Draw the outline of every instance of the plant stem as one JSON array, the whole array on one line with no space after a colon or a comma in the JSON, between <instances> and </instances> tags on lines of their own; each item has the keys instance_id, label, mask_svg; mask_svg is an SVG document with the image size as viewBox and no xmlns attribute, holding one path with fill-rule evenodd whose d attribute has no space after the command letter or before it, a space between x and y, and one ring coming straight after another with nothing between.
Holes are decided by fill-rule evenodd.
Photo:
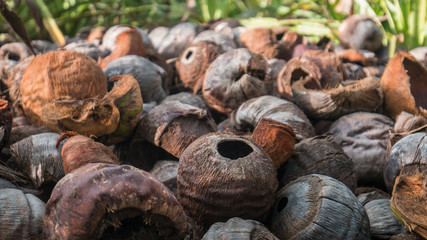
<instances>
[{"instance_id":1,"label":"plant stem","mask_svg":"<svg viewBox=\"0 0 427 240\"><path fill-rule=\"evenodd\" d=\"M43 18L43 23L53 40L59 44L60 46L64 46L66 43L65 39L55 20L51 14L49 10L43 1L44 0L35 0L33 1L37 4L41 11Z\"/></svg>"}]
</instances>

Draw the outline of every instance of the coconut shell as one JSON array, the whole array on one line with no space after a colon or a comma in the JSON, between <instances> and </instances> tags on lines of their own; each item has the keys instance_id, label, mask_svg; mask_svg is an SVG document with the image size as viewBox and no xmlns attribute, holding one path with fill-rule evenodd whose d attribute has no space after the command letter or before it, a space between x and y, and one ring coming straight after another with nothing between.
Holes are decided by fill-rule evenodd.
<instances>
[{"instance_id":1,"label":"coconut shell","mask_svg":"<svg viewBox=\"0 0 427 240\"><path fill-rule=\"evenodd\" d=\"M374 20L372 20L370 16L366 15L359 15L355 14L350 16L341 23L338 30L339 38L343 46L347 48L361 49L365 49L371 51L375 51L379 49L382 45L383 34L381 29Z\"/></svg>"},{"instance_id":2,"label":"coconut shell","mask_svg":"<svg viewBox=\"0 0 427 240\"><path fill-rule=\"evenodd\" d=\"M371 232L373 237L376 239L390 239L391 236L401 233L406 232L405 228L400 224L394 216L390 208L390 199L377 199L369 202L364 205L365 210L369 218Z\"/></svg>"},{"instance_id":3,"label":"coconut shell","mask_svg":"<svg viewBox=\"0 0 427 240\"><path fill-rule=\"evenodd\" d=\"M10 71L6 84L9 88L9 99L11 100L12 106L15 116L25 115L24 114L24 110L22 109L21 92L20 88L24 71L30 63L34 58L34 56L30 56L30 57L24 59L17 63L14 68Z\"/></svg>"},{"instance_id":4,"label":"coconut shell","mask_svg":"<svg viewBox=\"0 0 427 240\"><path fill-rule=\"evenodd\" d=\"M225 53L216 58L211 64L207 71L205 79L203 83L203 96L208 106L223 114L229 114L247 100L253 98L268 94L272 92L272 82L267 77L268 64L262 56L251 53L248 49L239 48Z\"/></svg>"},{"instance_id":5,"label":"coconut shell","mask_svg":"<svg viewBox=\"0 0 427 240\"><path fill-rule=\"evenodd\" d=\"M248 219L246 220L238 217L234 217L225 222L218 222L212 225L209 229L207 233L206 232L202 239L203 240L231 239L258 240L280 240L275 236L260 222Z\"/></svg>"},{"instance_id":6,"label":"coconut shell","mask_svg":"<svg viewBox=\"0 0 427 240\"><path fill-rule=\"evenodd\" d=\"M65 132L57 141L58 145L63 139L68 138L62 147L61 153L62 163L65 174L67 174L87 164L92 163L102 163L115 164L119 165L120 162L116 155L109 148L104 145L93 140L85 136L81 135L74 132Z\"/></svg>"},{"instance_id":7,"label":"coconut shell","mask_svg":"<svg viewBox=\"0 0 427 240\"><path fill-rule=\"evenodd\" d=\"M196 43L208 41L208 42L212 42L221 47L225 52L237 48L235 43L234 43L233 39L226 35L212 30L206 30L201 32L193 39L192 44L196 44Z\"/></svg>"},{"instance_id":8,"label":"coconut shell","mask_svg":"<svg viewBox=\"0 0 427 240\"><path fill-rule=\"evenodd\" d=\"M161 182L172 191L176 197L177 195L177 180L178 168L179 164L178 161L166 160L162 160L157 162L156 163L150 171L150 174L152 174L154 178Z\"/></svg>"},{"instance_id":9,"label":"coconut shell","mask_svg":"<svg viewBox=\"0 0 427 240\"><path fill-rule=\"evenodd\" d=\"M250 28L240 34L239 39L250 51L259 54L268 59L275 58L277 57L279 53L276 35L270 29L266 28Z\"/></svg>"},{"instance_id":10,"label":"coconut shell","mask_svg":"<svg viewBox=\"0 0 427 240\"><path fill-rule=\"evenodd\" d=\"M294 85L292 92L295 103L309 118L320 119L326 119L333 120L350 113L360 111L371 112L375 112L381 109L383 101L383 94L384 94L379 81L372 77L368 77L343 87L342 86L327 90L315 90L300 88Z\"/></svg>"},{"instance_id":11,"label":"coconut shell","mask_svg":"<svg viewBox=\"0 0 427 240\"><path fill-rule=\"evenodd\" d=\"M178 60L175 64L181 81L185 87L191 89L195 93L200 92L206 72L211 63L221 54L224 52L221 46L216 44L212 42L205 41L201 41L197 43L194 43L182 53Z\"/></svg>"},{"instance_id":12,"label":"coconut shell","mask_svg":"<svg viewBox=\"0 0 427 240\"><path fill-rule=\"evenodd\" d=\"M13 42L11 43L7 43L1 46L0 49L0 59L4 59L4 60L8 59L12 60L19 61L32 55L32 54L24 42Z\"/></svg>"},{"instance_id":13,"label":"coconut shell","mask_svg":"<svg viewBox=\"0 0 427 240\"><path fill-rule=\"evenodd\" d=\"M240 131L247 130L252 131L257 125L261 118L269 118L286 124L292 127L296 136L297 141L314 136L314 129L307 117L296 105L289 101L272 96L264 96L252 99L245 102L234 112L230 118L234 126Z\"/></svg>"},{"instance_id":14,"label":"coconut shell","mask_svg":"<svg viewBox=\"0 0 427 240\"><path fill-rule=\"evenodd\" d=\"M96 97L101 97L105 95L107 91L107 87L106 78L100 67L88 56L82 53L71 51L53 51L35 57L24 71L20 87L22 99L22 106L26 116L34 124L43 125L42 116L43 109L49 102L63 98L68 98L72 100L81 100Z\"/></svg>"},{"instance_id":15,"label":"coconut shell","mask_svg":"<svg viewBox=\"0 0 427 240\"><path fill-rule=\"evenodd\" d=\"M169 59L177 57L191 44L193 40L200 31L201 30L196 24L188 22L183 22L185 23L180 23L169 29L169 30L162 40L157 48L156 47L157 51L165 57L165 59Z\"/></svg>"},{"instance_id":16,"label":"coconut shell","mask_svg":"<svg viewBox=\"0 0 427 240\"><path fill-rule=\"evenodd\" d=\"M64 46L63 49L67 50L71 50L79 52L86 54L96 61L100 58L104 57L110 53L98 47L98 46L85 40L79 40L81 41L72 42Z\"/></svg>"},{"instance_id":17,"label":"coconut shell","mask_svg":"<svg viewBox=\"0 0 427 240\"><path fill-rule=\"evenodd\" d=\"M287 31L282 34L281 33L282 37L279 39L278 46L279 53L277 57L278 58L283 59L288 61L292 58L297 56L298 54L299 53L295 53L295 48L299 45L303 43L303 36L296 33L296 32L291 31Z\"/></svg>"},{"instance_id":18,"label":"coconut shell","mask_svg":"<svg viewBox=\"0 0 427 240\"><path fill-rule=\"evenodd\" d=\"M422 115L422 116L427 117L427 98L424 96L427 91L427 69L423 66L411 55L405 52L397 52L392 59L390 59L381 78L381 86L384 90L384 112L390 117L394 119L403 111L414 114Z\"/></svg>"},{"instance_id":19,"label":"coconut shell","mask_svg":"<svg viewBox=\"0 0 427 240\"><path fill-rule=\"evenodd\" d=\"M304 139L296 145L292 155L282 166L279 170L279 182L280 186L284 186L299 177L310 174L320 174L332 177L344 183L350 190L354 191L357 185L356 170L352 160L343 150L336 141L334 137L330 135L323 135Z\"/></svg>"},{"instance_id":20,"label":"coconut shell","mask_svg":"<svg viewBox=\"0 0 427 240\"><path fill-rule=\"evenodd\" d=\"M209 111L209 110L205 102L201 96L187 92L181 92L179 93L170 95L165 98L161 103L164 103L172 101L178 101L184 104L186 104Z\"/></svg>"},{"instance_id":21,"label":"coconut shell","mask_svg":"<svg viewBox=\"0 0 427 240\"><path fill-rule=\"evenodd\" d=\"M116 129L114 132L108 135L104 135L101 141L106 145L110 145L118 143L123 141L127 139L132 135L137 124L141 117L143 109L143 102L139 85L136 79L129 75L119 75L111 78L110 81L114 82L114 88L104 97L113 100L114 104L118 108L120 116L120 120Z\"/></svg>"},{"instance_id":22,"label":"coconut shell","mask_svg":"<svg viewBox=\"0 0 427 240\"><path fill-rule=\"evenodd\" d=\"M426 117L414 115L403 111L397 116L396 121L394 127L394 132L396 133L400 133L404 134L411 131L419 129L425 127L427 127L427 119Z\"/></svg>"},{"instance_id":23,"label":"coconut shell","mask_svg":"<svg viewBox=\"0 0 427 240\"><path fill-rule=\"evenodd\" d=\"M118 166L113 164L90 163L66 175L56 186L46 206L46 212L44 224L44 230L48 239L95 239L106 237L113 239L198 239L197 229L190 218L184 213L183 209L170 191L162 184L153 178L149 173L127 165Z\"/></svg>"},{"instance_id":24,"label":"coconut shell","mask_svg":"<svg viewBox=\"0 0 427 240\"><path fill-rule=\"evenodd\" d=\"M400 174L397 178L394 186L390 206L394 216L410 231L418 234L425 239L427 236L427 190L426 188L427 184L427 165L418 163L411 164L404 166L400 172Z\"/></svg>"},{"instance_id":25,"label":"coconut shell","mask_svg":"<svg viewBox=\"0 0 427 240\"><path fill-rule=\"evenodd\" d=\"M351 190L347 188L344 184L331 177L315 174L300 177L291 182L276 193L275 200L270 219L272 232L281 239L352 239L371 239L370 233L369 220L367 215L363 207Z\"/></svg>"},{"instance_id":26,"label":"coconut shell","mask_svg":"<svg viewBox=\"0 0 427 240\"><path fill-rule=\"evenodd\" d=\"M329 89L338 86L343 79L343 74L342 63L338 56L334 53L321 50L308 50L303 53L302 58L314 62L318 66L322 76L321 79L321 84L323 89Z\"/></svg>"},{"instance_id":27,"label":"coconut shell","mask_svg":"<svg viewBox=\"0 0 427 240\"><path fill-rule=\"evenodd\" d=\"M278 121L268 118L261 118L261 119L256 126L251 137L252 141L263 149L269 155L273 162L276 168L279 168L291 155L294 150L296 139L295 133L292 128L288 125Z\"/></svg>"},{"instance_id":28,"label":"coconut shell","mask_svg":"<svg viewBox=\"0 0 427 240\"><path fill-rule=\"evenodd\" d=\"M357 175L358 184L372 186L383 187L383 174L386 157L386 151L388 140L393 129L394 122L389 118L383 115L377 113L357 112L342 117L335 121L329 129L329 133L333 134L336 140L341 146L346 154L354 161Z\"/></svg>"},{"instance_id":29,"label":"coconut shell","mask_svg":"<svg viewBox=\"0 0 427 240\"><path fill-rule=\"evenodd\" d=\"M12 120L13 116L12 115L11 104L6 100L0 99L0 150L4 147L9 145L10 138L12 127Z\"/></svg>"},{"instance_id":30,"label":"coconut shell","mask_svg":"<svg viewBox=\"0 0 427 240\"><path fill-rule=\"evenodd\" d=\"M218 134L214 133L202 136L191 144L180 156L177 180L178 186L178 200L189 215L206 229L214 223L220 221L225 221L232 217L238 217L260 221L265 220L273 203L273 197L277 187L277 177L275 168L272 161L265 152L250 141L241 137L225 134Z\"/></svg>"},{"instance_id":31,"label":"coconut shell","mask_svg":"<svg viewBox=\"0 0 427 240\"><path fill-rule=\"evenodd\" d=\"M139 124L141 133L140 134L144 139L155 145L164 149L176 157L180 157L181 153L196 139L201 136L208 133L217 131L216 125L206 110L205 110L175 101L172 101L161 104L157 106L141 119Z\"/></svg>"}]
</instances>

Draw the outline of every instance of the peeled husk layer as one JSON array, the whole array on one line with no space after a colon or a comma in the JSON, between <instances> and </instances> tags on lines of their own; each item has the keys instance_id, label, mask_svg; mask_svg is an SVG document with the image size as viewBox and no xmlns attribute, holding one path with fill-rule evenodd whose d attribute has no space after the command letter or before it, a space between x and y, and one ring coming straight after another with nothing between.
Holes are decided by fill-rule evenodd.
<instances>
[{"instance_id":1,"label":"peeled husk layer","mask_svg":"<svg viewBox=\"0 0 427 240\"><path fill-rule=\"evenodd\" d=\"M101 68L97 65L95 61L85 54L72 51L53 51L45 54L36 56L24 71L20 87L22 99L22 106L26 116L34 124L43 125L42 116L43 109L47 103L60 99L80 100L97 97L101 99L107 92L107 85L106 78Z\"/></svg>"}]
</instances>

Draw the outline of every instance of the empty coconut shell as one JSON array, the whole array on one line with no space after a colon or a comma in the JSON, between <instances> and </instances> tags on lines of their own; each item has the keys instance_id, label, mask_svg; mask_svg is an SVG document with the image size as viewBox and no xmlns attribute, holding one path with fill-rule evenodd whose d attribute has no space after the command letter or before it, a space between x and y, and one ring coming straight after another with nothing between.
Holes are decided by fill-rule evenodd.
<instances>
[{"instance_id":1,"label":"empty coconut shell","mask_svg":"<svg viewBox=\"0 0 427 240\"><path fill-rule=\"evenodd\" d=\"M183 209L173 195L167 188L148 173L128 165L119 166L114 164L90 163L68 174L56 185L46 206L46 212L44 224L44 230L48 239L97 239L105 237L112 239L187 239L197 239L197 229L190 218L185 214Z\"/></svg>"},{"instance_id":2,"label":"empty coconut shell","mask_svg":"<svg viewBox=\"0 0 427 240\"><path fill-rule=\"evenodd\" d=\"M427 183L427 165L425 164L415 163L404 166L396 180L393 190L390 206L396 218L410 231L418 234L425 239L427 238Z\"/></svg>"},{"instance_id":3,"label":"empty coconut shell","mask_svg":"<svg viewBox=\"0 0 427 240\"><path fill-rule=\"evenodd\" d=\"M232 217L238 217L260 221L265 220L273 203L273 197L278 184L276 171L272 161L264 151L250 141L242 137L226 134L211 133L203 136L194 141L183 153L180 158L177 178L178 188L178 200L189 215L206 229L214 223L220 221L225 221Z\"/></svg>"},{"instance_id":4,"label":"empty coconut shell","mask_svg":"<svg viewBox=\"0 0 427 240\"><path fill-rule=\"evenodd\" d=\"M340 24L338 31L341 44L347 48L364 49L372 51L376 51L382 46L383 34L381 28L377 24L370 16L366 15L351 15Z\"/></svg>"},{"instance_id":5,"label":"empty coconut shell","mask_svg":"<svg viewBox=\"0 0 427 240\"><path fill-rule=\"evenodd\" d=\"M384 112L390 117L394 119L403 111L414 114L418 114L427 117L427 100L426 96L427 88L427 69L423 66L411 55L405 52L397 52L392 59L390 59L381 78L381 86L384 90Z\"/></svg>"}]
</instances>

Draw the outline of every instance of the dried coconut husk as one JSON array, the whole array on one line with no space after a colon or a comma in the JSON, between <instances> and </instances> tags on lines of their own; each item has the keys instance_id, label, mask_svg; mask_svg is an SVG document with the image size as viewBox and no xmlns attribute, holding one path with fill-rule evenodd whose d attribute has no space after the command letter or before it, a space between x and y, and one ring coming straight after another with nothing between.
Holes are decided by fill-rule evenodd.
<instances>
[{"instance_id":1,"label":"dried coconut husk","mask_svg":"<svg viewBox=\"0 0 427 240\"><path fill-rule=\"evenodd\" d=\"M394 215L410 232L414 232L418 234L423 238L427 238L427 176L427 164L414 163L416 164L405 165L400 172L400 174L397 178L394 186L390 206Z\"/></svg>"},{"instance_id":2,"label":"dried coconut husk","mask_svg":"<svg viewBox=\"0 0 427 240\"><path fill-rule=\"evenodd\" d=\"M8 59L12 60L19 61L28 57L32 55L32 54L24 42L14 42L12 43L7 43L1 46L0 49L0 59Z\"/></svg>"},{"instance_id":3,"label":"dried coconut husk","mask_svg":"<svg viewBox=\"0 0 427 240\"><path fill-rule=\"evenodd\" d=\"M44 226L44 231L48 239L118 239L168 239L172 240L187 239L199 239L200 231L191 219L185 213L182 207L170 191L161 183L148 173L128 165L119 165L100 163L90 163L68 174L56 185L46 206Z\"/></svg>"},{"instance_id":4,"label":"dried coconut husk","mask_svg":"<svg viewBox=\"0 0 427 240\"><path fill-rule=\"evenodd\" d=\"M150 61L164 69L166 73L166 75L162 80L162 87L165 93L168 94L173 87L175 83L174 80L176 78L177 72L176 74L176 69L173 68L172 63L167 63L164 57L153 47L146 46L145 48L146 54L146 58Z\"/></svg>"},{"instance_id":5,"label":"dried coconut husk","mask_svg":"<svg viewBox=\"0 0 427 240\"><path fill-rule=\"evenodd\" d=\"M82 40L78 41L72 42L64 46L63 49L67 50L71 50L79 52L86 54L96 61L100 58L104 57L109 54L109 52L99 48L98 46L85 40Z\"/></svg>"},{"instance_id":6,"label":"dried coconut husk","mask_svg":"<svg viewBox=\"0 0 427 240\"><path fill-rule=\"evenodd\" d=\"M53 51L35 57L24 71L20 87L22 99L22 106L26 116L34 124L43 125L42 115L43 109L49 102L60 99L66 98L70 100L82 100L96 97L101 98L107 93L107 85L106 78L101 68L97 65L95 61L85 54L72 51Z\"/></svg>"},{"instance_id":7,"label":"dried coconut husk","mask_svg":"<svg viewBox=\"0 0 427 240\"><path fill-rule=\"evenodd\" d=\"M42 113L41 120L50 128L59 133L67 131L74 131L87 136L100 136L113 133L119 125L120 119L120 113L113 100L107 97L101 98L95 97L81 100L58 99L44 105L42 109Z\"/></svg>"},{"instance_id":8,"label":"dried coconut husk","mask_svg":"<svg viewBox=\"0 0 427 240\"><path fill-rule=\"evenodd\" d=\"M218 32L211 30L206 30L201 32L193 39L192 44L195 44L199 42L206 41L212 42L221 47L225 52L237 48L236 44L234 43L233 39L228 36Z\"/></svg>"},{"instance_id":9,"label":"dried coconut husk","mask_svg":"<svg viewBox=\"0 0 427 240\"><path fill-rule=\"evenodd\" d=\"M144 116L139 123L141 132L140 134L144 139L153 144L164 149L178 158L184 150L196 139L201 136L208 133L217 131L216 125L207 111L190 105L181 103L177 101L171 101L158 105Z\"/></svg>"},{"instance_id":10,"label":"dried coconut husk","mask_svg":"<svg viewBox=\"0 0 427 240\"><path fill-rule=\"evenodd\" d=\"M376 61L375 63L371 58L370 60L365 57L359 50L355 49L345 49L343 50L338 52L337 54L340 59L344 62L347 62L356 63L363 66L371 66L376 65Z\"/></svg>"},{"instance_id":11,"label":"dried coconut husk","mask_svg":"<svg viewBox=\"0 0 427 240\"><path fill-rule=\"evenodd\" d=\"M426 96L427 88L427 69L423 66L411 55L406 52L397 52L394 56L388 63L381 78L381 86L384 90L384 113L394 119L397 117L400 112L405 111L409 113L421 115L427 118L427 100Z\"/></svg>"},{"instance_id":12,"label":"dried coconut husk","mask_svg":"<svg viewBox=\"0 0 427 240\"><path fill-rule=\"evenodd\" d=\"M143 39L140 33L135 28L129 28L131 29L121 32L115 39L115 47L111 54L105 58L104 58L99 61L99 65L104 69L109 63L115 59L128 55L135 55L139 56L144 57L146 56L144 44Z\"/></svg>"},{"instance_id":13,"label":"dried coconut husk","mask_svg":"<svg viewBox=\"0 0 427 240\"><path fill-rule=\"evenodd\" d=\"M120 162L116 155L107 147L103 144L95 141L85 136L79 134L75 132L65 132L56 141L58 146L61 142L61 141L68 138L68 139L63 145L61 149L61 154L63 170L67 174L87 164L92 163L100 163L115 164L119 165Z\"/></svg>"},{"instance_id":14,"label":"dried coconut husk","mask_svg":"<svg viewBox=\"0 0 427 240\"><path fill-rule=\"evenodd\" d=\"M107 145L112 145L123 141L127 139L132 135L137 124L141 117L143 110L143 102L139 85L136 79L129 75L120 75L112 77L108 81L114 82L114 86L112 90L105 95L105 98L111 99L114 104L118 108L120 116L120 120L117 127L113 133L103 136L101 141Z\"/></svg>"},{"instance_id":15,"label":"dried coconut husk","mask_svg":"<svg viewBox=\"0 0 427 240\"><path fill-rule=\"evenodd\" d=\"M186 104L203 109L207 111L209 111L209 110L205 102L201 96L187 92L181 92L179 93L170 95L165 98L161 103L164 103L172 101L178 101L182 103Z\"/></svg>"},{"instance_id":16,"label":"dried coconut husk","mask_svg":"<svg viewBox=\"0 0 427 240\"><path fill-rule=\"evenodd\" d=\"M107 29L105 27L101 26L100 27L96 27L90 30L90 32L87 38L87 41L91 43L97 41L101 41L103 36L105 33Z\"/></svg>"},{"instance_id":17,"label":"dried coconut husk","mask_svg":"<svg viewBox=\"0 0 427 240\"><path fill-rule=\"evenodd\" d=\"M24 126L17 126L12 128L10 136L10 140L9 142L11 145L21 140L31 136L34 135L44 133L53 132L53 130L46 126L22 125Z\"/></svg>"},{"instance_id":18,"label":"dried coconut husk","mask_svg":"<svg viewBox=\"0 0 427 240\"><path fill-rule=\"evenodd\" d=\"M12 128L12 111L10 105L10 103L6 100L0 99L0 152L3 147L4 147L9 145L10 136Z\"/></svg>"},{"instance_id":19,"label":"dried coconut husk","mask_svg":"<svg viewBox=\"0 0 427 240\"><path fill-rule=\"evenodd\" d=\"M383 34L380 26L373 20L371 16L365 15L356 14L350 16L343 21L340 25L338 31L340 41L343 46L347 48L361 49L365 49L371 51L377 51L382 45Z\"/></svg>"},{"instance_id":20,"label":"dried coconut husk","mask_svg":"<svg viewBox=\"0 0 427 240\"><path fill-rule=\"evenodd\" d=\"M328 89L333 88L339 85L339 84L343 79L343 74L342 63L338 56L335 53L321 50L308 50L303 53L302 59L306 59L313 62L318 66L321 73L321 85L323 89Z\"/></svg>"},{"instance_id":21,"label":"dried coconut husk","mask_svg":"<svg viewBox=\"0 0 427 240\"><path fill-rule=\"evenodd\" d=\"M178 161L168 160L163 160L156 162L156 163L150 171L150 174L152 174L154 178L161 182L173 192L176 197L177 195L177 181L178 167L179 163Z\"/></svg>"},{"instance_id":22,"label":"dried coconut husk","mask_svg":"<svg viewBox=\"0 0 427 240\"><path fill-rule=\"evenodd\" d=\"M279 168L291 155L293 153L296 140L296 137L292 127L284 123L275 120L270 118L261 118L261 119L256 126L251 137L252 141L259 146L269 155L273 162L276 168Z\"/></svg>"},{"instance_id":23,"label":"dried coconut husk","mask_svg":"<svg viewBox=\"0 0 427 240\"><path fill-rule=\"evenodd\" d=\"M381 109L383 101L383 91L378 80L372 77L370 77L354 82L348 85L326 90L306 89L305 86L298 86L298 84L293 84L293 97L296 105L300 107L309 118L320 119L336 119L346 114L359 111L376 112Z\"/></svg>"},{"instance_id":24,"label":"dried coconut husk","mask_svg":"<svg viewBox=\"0 0 427 240\"><path fill-rule=\"evenodd\" d=\"M22 109L21 94L21 90L20 88L24 71L28 66L30 63L34 58L34 56L30 56L30 57L23 59L17 63L8 76L8 80L7 80L6 84L9 88L9 98L11 101L13 105L12 106L14 113L15 116L20 116L24 115L24 110Z\"/></svg>"},{"instance_id":25,"label":"dried coconut husk","mask_svg":"<svg viewBox=\"0 0 427 240\"><path fill-rule=\"evenodd\" d=\"M225 52L221 46L209 41L201 41L197 43L194 43L182 53L178 60L175 64L181 81L185 87L191 89L196 95L201 89L206 72L211 63L220 55Z\"/></svg>"},{"instance_id":26,"label":"dried coconut husk","mask_svg":"<svg viewBox=\"0 0 427 240\"><path fill-rule=\"evenodd\" d=\"M276 36L270 29L266 28L250 28L240 34L239 39L250 51L263 56L268 59L276 58L279 54L278 46Z\"/></svg>"},{"instance_id":27,"label":"dried coconut husk","mask_svg":"<svg viewBox=\"0 0 427 240\"><path fill-rule=\"evenodd\" d=\"M283 35L278 42L278 52L277 58L283 59L288 61L289 60L293 57L295 56L294 51L296 46L303 43L303 37L295 32L291 31L286 31Z\"/></svg>"}]
</instances>

